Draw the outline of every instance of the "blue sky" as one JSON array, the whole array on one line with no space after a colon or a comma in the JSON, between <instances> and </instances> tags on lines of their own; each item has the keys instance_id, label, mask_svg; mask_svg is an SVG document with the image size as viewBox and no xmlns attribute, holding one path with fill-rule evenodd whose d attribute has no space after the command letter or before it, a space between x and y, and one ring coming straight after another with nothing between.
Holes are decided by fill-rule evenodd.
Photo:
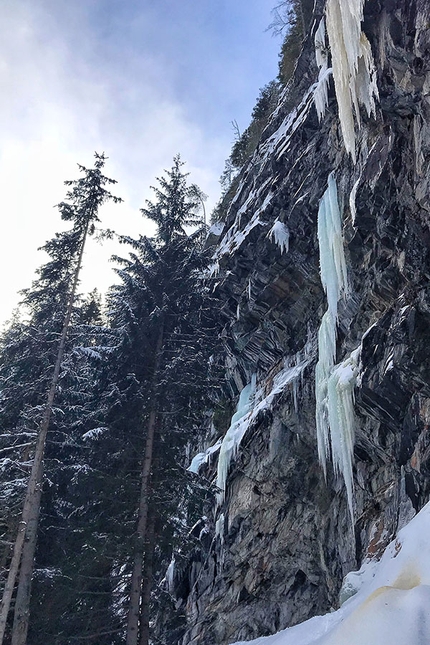
<instances>
[{"instance_id":1,"label":"blue sky","mask_svg":"<svg viewBox=\"0 0 430 645\"><path fill-rule=\"evenodd\" d=\"M174 154L180 153L193 180L209 195L209 211L219 198L219 177L233 140L232 119L244 130L260 88L276 76L279 41L266 32L274 0L2 0L0 5L0 85L2 96L0 107L0 205L4 229L0 241L0 269L3 276L0 320L7 318L18 300L15 292L30 285L35 268L45 260L37 249L61 227L54 205L65 197L63 181L77 177L76 162L91 166L93 151L105 151L110 158L105 172L119 181L116 192L126 200L122 206L107 206L101 215L105 225L132 236L148 230L138 210L151 195L149 187L165 168L170 168ZM86 252L83 288L104 290L114 280L107 259L116 248L91 245Z\"/></svg>"}]
</instances>

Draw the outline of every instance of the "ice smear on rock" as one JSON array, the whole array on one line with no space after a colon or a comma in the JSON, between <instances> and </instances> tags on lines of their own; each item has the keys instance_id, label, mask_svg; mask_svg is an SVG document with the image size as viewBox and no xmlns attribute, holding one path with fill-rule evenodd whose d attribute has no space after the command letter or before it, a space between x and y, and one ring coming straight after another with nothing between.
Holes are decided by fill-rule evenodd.
<instances>
[{"instance_id":1,"label":"ice smear on rock","mask_svg":"<svg viewBox=\"0 0 430 645\"><path fill-rule=\"evenodd\" d=\"M194 456L189 467L187 469L188 471L193 473L198 474L200 467L204 464L208 463L211 456L215 453L220 450L221 444L222 442L220 438L213 446L211 446L203 452L201 452Z\"/></svg>"},{"instance_id":2,"label":"ice smear on rock","mask_svg":"<svg viewBox=\"0 0 430 645\"><path fill-rule=\"evenodd\" d=\"M252 408L252 399L255 392L256 377L254 374L250 383L244 387L240 394L236 412L232 417L230 426L224 437L221 445L218 463L218 469L216 486L222 491L219 495L219 503L223 500L228 471L231 460L235 457L241 441L246 431L247 427L246 419L244 419Z\"/></svg>"},{"instance_id":3,"label":"ice smear on rock","mask_svg":"<svg viewBox=\"0 0 430 645\"><path fill-rule=\"evenodd\" d=\"M354 119L354 112L358 125L360 125L359 103L364 105L369 116L375 113L375 101L378 97L378 90L376 82L376 72L369 42L361 29L361 23L363 19L363 12L364 0L327 0L326 11L327 31L332 58L332 64L336 95L338 104L340 124L345 147L355 163L356 159Z\"/></svg>"},{"instance_id":4,"label":"ice smear on rock","mask_svg":"<svg viewBox=\"0 0 430 645\"><path fill-rule=\"evenodd\" d=\"M255 374L250 383L241 391L236 413L232 416L231 424L222 442L218 461L217 486L221 491L218 496L218 504L221 504L224 499L226 483L229 468L232 460L236 455L244 435L263 410L270 409L276 396L280 394L289 386L293 387L292 395L295 408L297 411L297 390L295 386L304 369L312 361L313 345L310 340L302 350L293 356L285 359L282 369L275 375L269 394L265 390L265 382L257 388Z\"/></svg>"},{"instance_id":5,"label":"ice smear on rock","mask_svg":"<svg viewBox=\"0 0 430 645\"><path fill-rule=\"evenodd\" d=\"M247 645L386 645L429 645L430 638L430 502L399 532L397 538L389 544L380 561L375 563L366 562L366 567L357 573L356 593L345 602L338 611L312 618L305 622L268 637L263 637L247 642Z\"/></svg>"}]
</instances>

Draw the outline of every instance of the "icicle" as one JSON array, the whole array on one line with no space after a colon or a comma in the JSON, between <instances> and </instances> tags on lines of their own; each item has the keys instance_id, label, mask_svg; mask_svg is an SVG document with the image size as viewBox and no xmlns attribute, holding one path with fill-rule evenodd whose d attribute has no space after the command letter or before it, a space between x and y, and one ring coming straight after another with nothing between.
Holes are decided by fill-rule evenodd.
<instances>
[{"instance_id":1,"label":"icicle","mask_svg":"<svg viewBox=\"0 0 430 645\"><path fill-rule=\"evenodd\" d=\"M280 249L281 253L288 252L289 248L289 230L285 224L278 220L276 220L267 235L267 239L268 238L275 242Z\"/></svg>"},{"instance_id":2,"label":"icicle","mask_svg":"<svg viewBox=\"0 0 430 645\"><path fill-rule=\"evenodd\" d=\"M225 517L223 513L219 516L219 517L215 524L215 533L216 537L220 537L222 544L224 541L224 533Z\"/></svg>"},{"instance_id":3,"label":"icicle","mask_svg":"<svg viewBox=\"0 0 430 645\"><path fill-rule=\"evenodd\" d=\"M324 18L322 18L316 31L314 40L315 46L315 52L316 62L319 68L326 70L328 67L328 61L326 43L326 36L325 23Z\"/></svg>"},{"instance_id":4,"label":"icicle","mask_svg":"<svg viewBox=\"0 0 430 645\"><path fill-rule=\"evenodd\" d=\"M342 225L335 180L332 172L328 179L328 187L321 200L318 215L318 235L320 255L321 280L327 295L328 309L322 319L318 335L318 349L319 355L315 374L316 420L318 455L326 477L326 465L330 450L335 473L341 473L345 483L350 514L353 521L353 475L352 470L354 439L354 405L353 392L357 377L360 349L355 351L342 363L335 367L336 347L336 330L338 314L338 304L340 297L348 293L347 275L342 233Z\"/></svg>"},{"instance_id":5,"label":"icicle","mask_svg":"<svg viewBox=\"0 0 430 645\"><path fill-rule=\"evenodd\" d=\"M360 182L360 177L354 184L350 194L349 201L350 212L351 212L352 224L354 227L357 213L356 208L356 196L358 187Z\"/></svg>"},{"instance_id":6,"label":"icicle","mask_svg":"<svg viewBox=\"0 0 430 645\"><path fill-rule=\"evenodd\" d=\"M174 586L175 564L175 559L173 555L170 563L167 569L165 577L167 584L168 591L171 595L172 594L174 590Z\"/></svg>"},{"instance_id":7,"label":"icicle","mask_svg":"<svg viewBox=\"0 0 430 645\"><path fill-rule=\"evenodd\" d=\"M329 68L325 70L321 69L319 73L318 82L313 94L314 101L319 121L323 120L328 103L328 91L329 81L332 74L332 70L333 69Z\"/></svg>"},{"instance_id":8,"label":"icicle","mask_svg":"<svg viewBox=\"0 0 430 645\"><path fill-rule=\"evenodd\" d=\"M315 52L316 62L320 70L318 78L318 82L313 92L313 96L315 105L319 120L323 120L328 103L328 90L329 80L332 73L332 69L328 67L328 60L326 44L326 39L325 22L322 18L315 34Z\"/></svg>"},{"instance_id":9,"label":"icicle","mask_svg":"<svg viewBox=\"0 0 430 645\"><path fill-rule=\"evenodd\" d=\"M241 392L236 412L233 416L229 427L222 441L218 461L217 486L220 490L217 499L219 506L224 500L227 476L230 465L237 453L244 435L263 410L270 409L276 397L285 391L287 387L291 387L294 407L297 413L298 408L299 380L304 370L313 359L314 347L312 340L308 340L303 349L292 356L285 358L282 367L278 373L270 379L271 389L267 394L267 381L263 381L257 390L256 375L252 376L251 382Z\"/></svg>"},{"instance_id":10,"label":"icicle","mask_svg":"<svg viewBox=\"0 0 430 645\"><path fill-rule=\"evenodd\" d=\"M315 374L316 416L318 456L326 477L326 464L329 452L329 436L327 388L330 372L334 364L336 348L336 322L329 310L324 315L322 319L318 335L318 346L319 356Z\"/></svg>"},{"instance_id":11,"label":"icicle","mask_svg":"<svg viewBox=\"0 0 430 645\"><path fill-rule=\"evenodd\" d=\"M341 127L345 148L355 163L356 159L354 119L354 113L360 127L359 103L363 104L366 108L368 115L375 112L375 101L378 97L378 90L376 82L376 71L369 42L361 30L361 23L363 19L363 12L364 0L327 0L326 11L327 31L332 57L332 66Z\"/></svg>"},{"instance_id":12,"label":"icicle","mask_svg":"<svg viewBox=\"0 0 430 645\"><path fill-rule=\"evenodd\" d=\"M327 295L328 307L334 320L337 321L337 303L342 292L345 296L348 291L346 264L344 255L341 217L338 202L337 189L333 172L328 177L328 187L321 200L318 215L318 234L320 254L321 280Z\"/></svg>"},{"instance_id":13,"label":"icicle","mask_svg":"<svg viewBox=\"0 0 430 645\"><path fill-rule=\"evenodd\" d=\"M352 468L353 460L355 423L354 402L354 389L358 373L361 347L359 347L344 361L333 368L328 383L327 391L328 405L328 416L333 466L335 473L341 473L344 480L347 493L348 504L352 522L354 518L353 509L353 472Z\"/></svg>"}]
</instances>

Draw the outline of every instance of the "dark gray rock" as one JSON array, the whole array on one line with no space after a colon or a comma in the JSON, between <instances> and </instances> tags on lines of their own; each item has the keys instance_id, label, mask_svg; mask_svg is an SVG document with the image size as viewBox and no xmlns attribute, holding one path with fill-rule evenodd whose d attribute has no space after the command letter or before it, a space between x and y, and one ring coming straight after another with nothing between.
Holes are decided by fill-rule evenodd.
<instances>
[{"instance_id":1,"label":"dark gray rock","mask_svg":"<svg viewBox=\"0 0 430 645\"><path fill-rule=\"evenodd\" d=\"M267 128L252 160L244 169L218 248L230 247L230 253L219 253L220 273L214 290L221 302L231 392L237 392L255 371L268 390L285 357L296 354L313 338L313 357L303 373L295 406L293 389L288 385L250 427L230 471L226 499L216 518L224 513L224 533L207 540L188 568L189 592L184 599L189 627L183 644L222 645L271 633L337 607L341 579L367 556L378 557L398 529L430 499L430 203L429 199L430 115L430 4L424 0L367 0L363 27L370 41L377 66L380 97L376 118L362 117L356 166L346 154L341 140L335 96L331 85L328 112L320 124L313 105L289 140L275 140L275 133L292 106L306 112L303 96L317 77L311 32L297 67L295 84ZM316 443L314 378L316 357L315 340L326 303L319 272L316 214L331 171L335 171L342 209L351 295L339 306L338 363L362 343L360 386L356 388L355 502L354 527L350 522L344 484L328 467L327 482L318 461ZM290 230L290 250L284 254L266 235L277 218ZM234 231L244 230L260 208L259 221L242 242L235 245ZM353 185L357 184L354 222L349 200ZM314 31L322 14L323 2L317 2Z\"/></svg>"}]
</instances>

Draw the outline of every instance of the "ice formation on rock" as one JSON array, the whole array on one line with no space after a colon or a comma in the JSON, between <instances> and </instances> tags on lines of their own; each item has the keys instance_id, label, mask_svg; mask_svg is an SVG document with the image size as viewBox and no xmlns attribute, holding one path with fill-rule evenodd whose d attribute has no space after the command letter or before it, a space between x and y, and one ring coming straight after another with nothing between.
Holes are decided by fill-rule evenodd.
<instances>
[{"instance_id":1,"label":"ice formation on rock","mask_svg":"<svg viewBox=\"0 0 430 645\"><path fill-rule=\"evenodd\" d=\"M320 121L323 119L328 103L328 91L329 81L332 74L332 70L333 69L329 68L325 70L321 69L319 75L317 84L314 90L313 96L316 110Z\"/></svg>"},{"instance_id":2,"label":"ice formation on rock","mask_svg":"<svg viewBox=\"0 0 430 645\"><path fill-rule=\"evenodd\" d=\"M359 366L361 347L355 350L341 363L333 367L327 385L328 424L330 433L330 440L333 466L335 473L341 473L344 479L351 518L353 521L353 473L352 469L354 446L355 423L354 402L354 389L359 371Z\"/></svg>"},{"instance_id":3,"label":"ice formation on rock","mask_svg":"<svg viewBox=\"0 0 430 645\"><path fill-rule=\"evenodd\" d=\"M222 441L218 463L217 480L216 484L221 491L218 496L218 504L221 504L224 499L227 476L230 465L237 453L244 435L263 410L270 409L276 397L288 387L292 387L292 395L295 408L297 411L298 400L297 383L306 366L311 362L314 352L314 346L310 340L299 353L292 356L285 358L281 370L274 376L269 393L267 391L265 381L257 387L255 374L250 382L242 391L240 395L236 413L232 417L230 426Z\"/></svg>"},{"instance_id":4,"label":"ice formation on rock","mask_svg":"<svg viewBox=\"0 0 430 645\"><path fill-rule=\"evenodd\" d=\"M288 252L289 248L289 230L286 225L277 219L268 233L267 236L270 239L280 248L281 253Z\"/></svg>"},{"instance_id":5,"label":"ice formation on rock","mask_svg":"<svg viewBox=\"0 0 430 645\"><path fill-rule=\"evenodd\" d=\"M325 22L323 17L320 22L319 26L315 34L315 52L316 62L319 68L319 73L318 82L314 90L313 97L319 120L321 121L325 114L326 108L328 104L328 88L330 77L332 74L332 69L328 67L328 60L326 44L325 42L326 38Z\"/></svg>"},{"instance_id":6,"label":"ice formation on rock","mask_svg":"<svg viewBox=\"0 0 430 645\"><path fill-rule=\"evenodd\" d=\"M173 555L172 558L166 572L165 578L167 585L168 591L172 594L174 590L174 586L175 564L175 559Z\"/></svg>"},{"instance_id":7,"label":"ice formation on rock","mask_svg":"<svg viewBox=\"0 0 430 645\"><path fill-rule=\"evenodd\" d=\"M225 487L230 463L236 454L247 428L247 420L243 418L249 413L252 408L252 400L255 392L256 378L254 374L250 383L244 387L240 394L236 412L232 417L230 426L222 441L218 462L217 480L216 485L221 491L218 497L219 504L224 498Z\"/></svg>"},{"instance_id":8,"label":"ice formation on rock","mask_svg":"<svg viewBox=\"0 0 430 645\"><path fill-rule=\"evenodd\" d=\"M342 294L346 294L348 290L347 275L342 232L342 223L338 200L337 188L333 173L329 173L328 186L321 200L318 215L318 234L320 257L321 280L327 296L329 310L335 322L337 319L337 304Z\"/></svg>"},{"instance_id":9,"label":"ice formation on rock","mask_svg":"<svg viewBox=\"0 0 430 645\"><path fill-rule=\"evenodd\" d=\"M326 24L331 53L333 74L338 105L340 122L345 148L355 163L356 159L354 113L358 125L360 125L359 104L364 105L369 116L375 113L375 101L378 97L378 90L376 80L376 71L369 41L361 29L361 23L363 19L363 9L365 0L327 0L326 9Z\"/></svg>"},{"instance_id":10,"label":"ice formation on rock","mask_svg":"<svg viewBox=\"0 0 430 645\"><path fill-rule=\"evenodd\" d=\"M331 370L335 364L336 342L336 324L329 310L323 315L318 334L318 360L315 372L316 419L318 457L326 476L326 465L330 449L329 440L328 409L327 401L328 391L328 382Z\"/></svg>"},{"instance_id":11,"label":"ice formation on rock","mask_svg":"<svg viewBox=\"0 0 430 645\"><path fill-rule=\"evenodd\" d=\"M198 474L200 467L204 464L209 462L211 456L215 453L219 451L221 446L221 439L220 439L212 446L211 446L203 452L196 454L193 458L190 465L187 470L193 473Z\"/></svg>"},{"instance_id":12,"label":"ice formation on rock","mask_svg":"<svg viewBox=\"0 0 430 645\"><path fill-rule=\"evenodd\" d=\"M338 201L336 183L332 172L328 179L328 187L321 200L318 215L318 234L320 257L321 280L327 296L328 309L323 316L318 335L318 360L315 373L316 417L317 438L319 459L326 475L326 464L330 452L335 473L341 473L345 483L350 513L353 519L353 477L352 470L354 439L354 389L359 370L360 348L356 350L339 365L335 365L336 355L336 333L339 299L348 293L348 284L343 242L341 216Z\"/></svg>"}]
</instances>

